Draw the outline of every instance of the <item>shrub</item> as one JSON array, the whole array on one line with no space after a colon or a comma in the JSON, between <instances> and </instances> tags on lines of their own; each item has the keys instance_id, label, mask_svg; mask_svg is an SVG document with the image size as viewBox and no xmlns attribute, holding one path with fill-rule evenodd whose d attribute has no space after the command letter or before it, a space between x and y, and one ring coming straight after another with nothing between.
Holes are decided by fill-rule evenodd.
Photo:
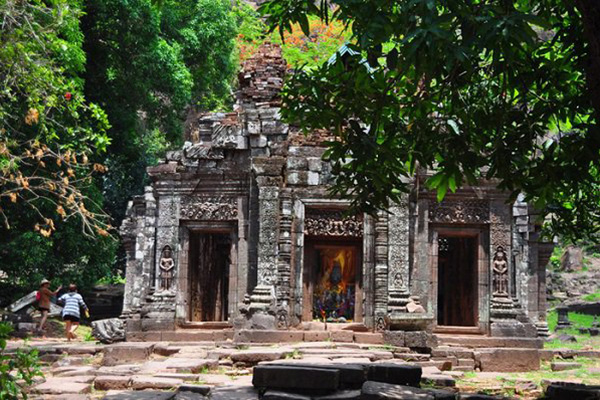
<instances>
[{"instance_id":1,"label":"shrub","mask_svg":"<svg viewBox=\"0 0 600 400\"><path fill-rule=\"evenodd\" d=\"M39 376L43 376L39 368L38 353L36 349L18 349L16 353L12 354L6 354L6 350L7 340L13 328L10 324L2 322L0 325L0 400L17 399L21 398L26 399L27 397L26 389L33 384L34 377Z\"/></svg>"}]
</instances>

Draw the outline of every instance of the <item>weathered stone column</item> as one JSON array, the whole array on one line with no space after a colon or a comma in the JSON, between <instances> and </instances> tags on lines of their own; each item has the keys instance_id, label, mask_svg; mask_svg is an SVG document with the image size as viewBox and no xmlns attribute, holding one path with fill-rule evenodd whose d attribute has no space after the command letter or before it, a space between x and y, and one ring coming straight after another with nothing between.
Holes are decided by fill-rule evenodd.
<instances>
[{"instance_id":1,"label":"weathered stone column","mask_svg":"<svg viewBox=\"0 0 600 400\"><path fill-rule=\"evenodd\" d=\"M382 332L386 326L385 319L387 315L388 279L388 216L386 211L379 211L375 220L375 262L374 285L374 299L375 329Z\"/></svg>"},{"instance_id":2,"label":"weathered stone column","mask_svg":"<svg viewBox=\"0 0 600 400\"><path fill-rule=\"evenodd\" d=\"M291 194L289 190L283 189L280 194L281 206L279 222L279 238L277 264L278 281L276 289L277 305L277 327L281 329L287 328L290 322L290 304L293 304L293 294L291 291L291 259L292 245L291 241L292 221L292 216L293 208Z\"/></svg>"},{"instance_id":3,"label":"weathered stone column","mask_svg":"<svg viewBox=\"0 0 600 400\"><path fill-rule=\"evenodd\" d=\"M240 320L242 328L263 329L274 329L277 325L276 316L276 296L275 288L278 282L279 227L280 215L280 194L282 183L282 170L285 160L281 157L255 157L252 161L253 172L255 173L258 193L258 232L257 255L257 285L253 290L247 310L243 310L245 314L245 321Z\"/></svg>"},{"instance_id":4,"label":"weathered stone column","mask_svg":"<svg viewBox=\"0 0 600 400\"><path fill-rule=\"evenodd\" d=\"M389 259L388 290L389 297L388 302L388 313L392 316L399 313L407 311L406 306L409 301L410 273L409 268L409 219L408 196L405 196L403 203L392 206L389 210L390 213L388 218L389 236L388 259Z\"/></svg>"}]
</instances>

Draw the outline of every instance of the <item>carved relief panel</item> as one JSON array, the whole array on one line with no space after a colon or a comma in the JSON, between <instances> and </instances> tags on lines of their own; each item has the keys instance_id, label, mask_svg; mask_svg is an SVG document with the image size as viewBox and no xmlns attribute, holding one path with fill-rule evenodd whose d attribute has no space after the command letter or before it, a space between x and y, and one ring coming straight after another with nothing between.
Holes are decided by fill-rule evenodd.
<instances>
[{"instance_id":1,"label":"carved relief panel","mask_svg":"<svg viewBox=\"0 0 600 400\"><path fill-rule=\"evenodd\" d=\"M237 198L229 197L206 197L188 196L182 198L181 211L181 218L189 220L236 220L238 216L237 202Z\"/></svg>"},{"instance_id":2,"label":"carved relief panel","mask_svg":"<svg viewBox=\"0 0 600 400\"><path fill-rule=\"evenodd\" d=\"M431 201L429 207L429 217L431 222L446 223L490 223L490 210L488 201L480 200L457 200L455 201L443 201L439 203L436 201Z\"/></svg>"},{"instance_id":3,"label":"carved relief panel","mask_svg":"<svg viewBox=\"0 0 600 400\"><path fill-rule=\"evenodd\" d=\"M339 237L350 237L361 238L363 235L363 219L361 215L346 216L343 210L327 209L308 209L307 207L304 222L304 235Z\"/></svg>"}]
</instances>

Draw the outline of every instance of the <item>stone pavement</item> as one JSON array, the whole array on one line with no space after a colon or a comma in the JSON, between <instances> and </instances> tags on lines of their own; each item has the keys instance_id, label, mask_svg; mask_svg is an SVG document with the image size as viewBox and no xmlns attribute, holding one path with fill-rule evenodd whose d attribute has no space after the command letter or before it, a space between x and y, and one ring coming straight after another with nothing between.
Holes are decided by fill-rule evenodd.
<instances>
[{"instance_id":1,"label":"stone pavement","mask_svg":"<svg viewBox=\"0 0 600 400\"><path fill-rule=\"evenodd\" d=\"M455 378L465 371L486 370L486 365L496 365L501 371L510 367L503 349L470 349L465 347L439 346L427 354L418 353L408 348L392 346L354 343L312 342L274 344L238 344L231 342L131 342L108 345L99 345L88 342L70 343L56 341L32 341L29 345L38 348L45 378L30 389L32 398L60 399L108 398L113 400L130 399L166 399L176 396L182 399L203 398L203 391L210 391L211 398L232 399L257 398L257 392L252 387L252 369L257 365L276 365L285 364L295 368L310 366L325 369L340 366L357 365L379 376L384 376L389 365L420 367L420 383L426 387L455 388ZM520 353L513 365L539 367L539 354L536 363L532 354L538 349L513 349ZM365 388L371 399L374 388L383 388L394 393L413 392L409 389L398 390L372 383ZM8 343L7 351L13 351L24 344L20 341ZM356 387L353 393L340 393L336 399L356 398ZM271 392L268 398L295 399ZM400 384L404 383L386 378L379 383ZM561 355L561 350L555 350L556 355Z\"/></svg>"}]
</instances>

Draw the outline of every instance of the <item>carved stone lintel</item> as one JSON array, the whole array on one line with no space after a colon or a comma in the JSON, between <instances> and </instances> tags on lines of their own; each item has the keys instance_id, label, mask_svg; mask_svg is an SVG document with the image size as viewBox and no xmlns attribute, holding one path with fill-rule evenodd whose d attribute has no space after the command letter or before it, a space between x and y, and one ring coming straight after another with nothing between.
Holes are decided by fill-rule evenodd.
<instances>
[{"instance_id":1,"label":"carved stone lintel","mask_svg":"<svg viewBox=\"0 0 600 400\"><path fill-rule=\"evenodd\" d=\"M204 197L189 196L182 198L181 213L181 218L191 220L236 220L238 216L237 202L237 198L220 197L210 198Z\"/></svg>"},{"instance_id":2,"label":"carved stone lintel","mask_svg":"<svg viewBox=\"0 0 600 400\"><path fill-rule=\"evenodd\" d=\"M430 203L429 212L429 217L431 222L456 223L489 223L490 215L489 202L482 200L459 200L443 201L440 203L433 201Z\"/></svg>"},{"instance_id":3,"label":"carved stone lintel","mask_svg":"<svg viewBox=\"0 0 600 400\"><path fill-rule=\"evenodd\" d=\"M304 235L337 237L355 237L359 238L363 236L363 221L361 215L346 216L342 210L307 209L304 224Z\"/></svg>"}]
</instances>

